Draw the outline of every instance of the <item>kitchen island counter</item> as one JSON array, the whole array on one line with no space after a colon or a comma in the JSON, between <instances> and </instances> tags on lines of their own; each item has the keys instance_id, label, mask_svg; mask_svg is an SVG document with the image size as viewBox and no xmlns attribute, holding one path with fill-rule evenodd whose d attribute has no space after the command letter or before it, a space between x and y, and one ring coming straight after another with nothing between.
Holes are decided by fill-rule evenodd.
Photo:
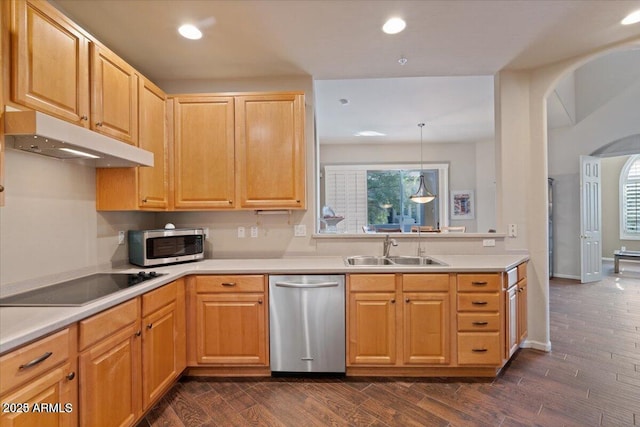
<instances>
[{"instance_id":1,"label":"kitchen island counter","mask_svg":"<svg viewBox=\"0 0 640 427\"><path fill-rule=\"evenodd\" d=\"M182 277L190 275L229 274L325 274L378 273L391 272L395 273L464 272L506 272L529 258L527 254L505 254L503 255L430 255L435 259L447 265L410 266L396 265L368 266L347 266L342 256L324 257L296 257L272 259L210 259L197 262L153 268L146 270L165 274L159 277L117 292L82 306L66 307L0 307L0 354L4 353L128 300L160 287ZM129 266L128 268L110 270L106 272L135 273L142 270L138 267ZM44 287L54 282L40 284Z\"/></svg>"}]
</instances>

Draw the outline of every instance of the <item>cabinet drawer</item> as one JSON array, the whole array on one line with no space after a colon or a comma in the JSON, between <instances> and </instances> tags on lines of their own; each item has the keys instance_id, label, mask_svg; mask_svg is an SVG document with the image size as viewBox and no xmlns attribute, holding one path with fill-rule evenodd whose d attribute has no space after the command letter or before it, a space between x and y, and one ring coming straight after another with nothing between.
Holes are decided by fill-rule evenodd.
<instances>
[{"instance_id":1,"label":"cabinet drawer","mask_svg":"<svg viewBox=\"0 0 640 427\"><path fill-rule=\"evenodd\" d=\"M419 292L423 291L432 292L448 292L449 288L449 274L403 274L403 292Z\"/></svg>"},{"instance_id":2,"label":"cabinet drawer","mask_svg":"<svg viewBox=\"0 0 640 427\"><path fill-rule=\"evenodd\" d=\"M458 294L458 311L499 311L500 294L497 292L493 293L467 293Z\"/></svg>"},{"instance_id":3,"label":"cabinet drawer","mask_svg":"<svg viewBox=\"0 0 640 427\"><path fill-rule=\"evenodd\" d=\"M348 276L349 289L353 292L395 292L395 274L353 274Z\"/></svg>"},{"instance_id":4,"label":"cabinet drawer","mask_svg":"<svg viewBox=\"0 0 640 427\"><path fill-rule=\"evenodd\" d=\"M527 277L527 262L525 262L517 266L518 281L519 281Z\"/></svg>"},{"instance_id":5,"label":"cabinet drawer","mask_svg":"<svg viewBox=\"0 0 640 427\"><path fill-rule=\"evenodd\" d=\"M71 342L76 337L71 337L69 329L65 329L61 331L4 355L0 359L0 395L17 386L33 379L39 376L45 372L68 359Z\"/></svg>"},{"instance_id":6,"label":"cabinet drawer","mask_svg":"<svg viewBox=\"0 0 640 427\"><path fill-rule=\"evenodd\" d=\"M176 300L177 294L177 285L176 281L147 293L142 296L142 318L153 312Z\"/></svg>"},{"instance_id":7,"label":"cabinet drawer","mask_svg":"<svg viewBox=\"0 0 640 427\"><path fill-rule=\"evenodd\" d=\"M79 350L83 350L126 326L138 321L140 316L139 301L139 297L135 299L125 302L115 307L102 312L94 316L79 322Z\"/></svg>"},{"instance_id":8,"label":"cabinet drawer","mask_svg":"<svg viewBox=\"0 0 640 427\"><path fill-rule=\"evenodd\" d=\"M232 293L245 292L265 292L265 276L261 275L210 275L205 276L196 276L196 293L215 293L228 292Z\"/></svg>"},{"instance_id":9,"label":"cabinet drawer","mask_svg":"<svg viewBox=\"0 0 640 427\"><path fill-rule=\"evenodd\" d=\"M501 284L501 274L458 274L457 279L457 289L461 292L469 292L467 291L475 292L496 291L500 290Z\"/></svg>"},{"instance_id":10,"label":"cabinet drawer","mask_svg":"<svg viewBox=\"0 0 640 427\"><path fill-rule=\"evenodd\" d=\"M458 332L458 363L461 365L501 365L500 338L499 332L488 332L484 333L468 332Z\"/></svg>"},{"instance_id":11,"label":"cabinet drawer","mask_svg":"<svg viewBox=\"0 0 640 427\"><path fill-rule=\"evenodd\" d=\"M482 331L499 331L500 325L500 315L497 313L458 313L457 317L458 321L458 331L475 331L473 332Z\"/></svg>"}]
</instances>

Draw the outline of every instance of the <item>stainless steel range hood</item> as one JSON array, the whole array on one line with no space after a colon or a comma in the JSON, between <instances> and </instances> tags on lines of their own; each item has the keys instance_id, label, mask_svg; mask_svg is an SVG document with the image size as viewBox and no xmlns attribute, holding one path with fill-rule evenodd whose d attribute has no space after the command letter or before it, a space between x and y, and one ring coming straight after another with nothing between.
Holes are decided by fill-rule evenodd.
<instances>
[{"instance_id":1,"label":"stainless steel range hood","mask_svg":"<svg viewBox=\"0 0 640 427\"><path fill-rule=\"evenodd\" d=\"M84 128L36 111L6 111L5 116L6 147L65 160L76 160L91 164L97 167L120 167L153 166L153 153L114 139Z\"/></svg>"}]
</instances>

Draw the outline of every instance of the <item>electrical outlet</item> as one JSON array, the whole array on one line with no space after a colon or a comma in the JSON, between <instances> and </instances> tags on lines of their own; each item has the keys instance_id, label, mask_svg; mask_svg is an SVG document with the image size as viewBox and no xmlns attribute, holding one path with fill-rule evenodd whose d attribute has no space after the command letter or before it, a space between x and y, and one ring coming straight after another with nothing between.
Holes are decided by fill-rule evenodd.
<instances>
[{"instance_id":1,"label":"electrical outlet","mask_svg":"<svg viewBox=\"0 0 640 427\"><path fill-rule=\"evenodd\" d=\"M118 243L119 245L123 245L125 242L125 231L119 231L118 234Z\"/></svg>"},{"instance_id":2,"label":"electrical outlet","mask_svg":"<svg viewBox=\"0 0 640 427\"><path fill-rule=\"evenodd\" d=\"M245 227L239 226L237 229L237 237L240 238L245 238Z\"/></svg>"},{"instance_id":3,"label":"electrical outlet","mask_svg":"<svg viewBox=\"0 0 640 427\"><path fill-rule=\"evenodd\" d=\"M495 247L495 239L484 239L483 242L483 247Z\"/></svg>"},{"instance_id":4,"label":"electrical outlet","mask_svg":"<svg viewBox=\"0 0 640 427\"><path fill-rule=\"evenodd\" d=\"M294 236L297 237L302 237L306 236L306 225L302 224L297 224L299 225L294 225Z\"/></svg>"},{"instance_id":5,"label":"electrical outlet","mask_svg":"<svg viewBox=\"0 0 640 427\"><path fill-rule=\"evenodd\" d=\"M257 238L258 236L258 226L252 226L250 229L250 233L252 238Z\"/></svg>"},{"instance_id":6,"label":"electrical outlet","mask_svg":"<svg viewBox=\"0 0 640 427\"><path fill-rule=\"evenodd\" d=\"M509 224L508 227L508 236L511 237L517 237L517 225L515 224Z\"/></svg>"}]
</instances>

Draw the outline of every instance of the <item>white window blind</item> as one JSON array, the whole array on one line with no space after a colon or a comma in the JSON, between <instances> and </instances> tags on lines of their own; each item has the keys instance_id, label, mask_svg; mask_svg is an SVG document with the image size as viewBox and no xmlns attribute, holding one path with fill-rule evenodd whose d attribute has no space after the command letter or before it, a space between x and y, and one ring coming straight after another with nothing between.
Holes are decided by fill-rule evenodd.
<instances>
[{"instance_id":1,"label":"white window blind","mask_svg":"<svg viewBox=\"0 0 640 427\"><path fill-rule=\"evenodd\" d=\"M362 232L362 227L367 225L367 173L366 169L359 169L352 166L334 166L325 166L324 170L325 190L325 204L333 209L337 216L342 216L346 219L336 225L339 233L355 233Z\"/></svg>"},{"instance_id":2,"label":"white window blind","mask_svg":"<svg viewBox=\"0 0 640 427\"><path fill-rule=\"evenodd\" d=\"M635 233L640 232L640 160L636 159L632 164L629 170L625 187L625 202L624 206L625 210L625 227L626 231Z\"/></svg>"}]
</instances>

